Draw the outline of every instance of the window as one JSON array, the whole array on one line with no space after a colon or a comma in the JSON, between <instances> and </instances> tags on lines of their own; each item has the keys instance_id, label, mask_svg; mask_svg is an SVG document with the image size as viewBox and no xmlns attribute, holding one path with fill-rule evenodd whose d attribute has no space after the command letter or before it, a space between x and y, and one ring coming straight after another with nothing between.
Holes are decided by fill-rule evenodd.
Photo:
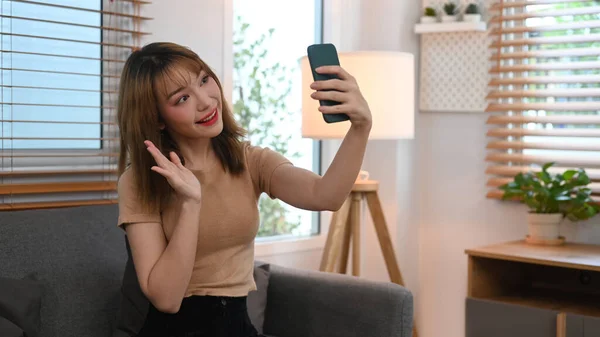
<instances>
[{"instance_id":1,"label":"window","mask_svg":"<svg viewBox=\"0 0 600 337\"><path fill-rule=\"evenodd\" d=\"M91 28L86 25L101 26L100 1L89 1L82 3L91 12L74 10L15 1L2 1L2 88L2 105L3 120L15 120L11 123L3 123L2 150L42 149L100 149L101 95L101 37L98 28ZM49 21L66 20L76 25L57 24ZM75 121L86 122L87 124L68 124ZM47 121L55 122L54 126L48 127ZM67 138L79 138L74 140Z\"/></svg>"},{"instance_id":2,"label":"window","mask_svg":"<svg viewBox=\"0 0 600 337\"><path fill-rule=\"evenodd\" d=\"M490 71L492 78L487 111L492 113L487 122L493 126L487 133L491 138L488 144L490 152L486 160L495 164L486 170L491 176L488 182L489 187L497 187L511 180L516 173L532 169L539 170L544 163L557 162L552 170L563 170L567 168L585 168L593 182L590 186L595 196L600 196L600 74L600 7L598 1L541 0L537 1L496 1L491 8L496 16L491 19L493 42L491 46L493 66ZM499 198L503 192L494 188L487 196Z\"/></svg>"},{"instance_id":3,"label":"window","mask_svg":"<svg viewBox=\"0 0 600 337\"><path fill-rule=\"evenodd\" d=\"M320 142L301 138L301 74L299 68L299 58L306 54L306 46L321 41L321 26L322 6L321 1L293 0L288 1L272 0L247 1L236 0L234 4L234 43L233 104L236 118L249 132L249 139L253 144L270 148L283 154L297 166L319 172L320 160ZM318 213L296 209L278 200L272 200L263 194L259 204L262 222L259 231L258 237L305 236L319 233Z\"/></svg>"},{"instance_id":4,"label":"window","mask_svg":"<svg viewBox=\"0 0 600 337\"><path fill-rule=\"evenodd\" d=\"M134 21L144 19L137 14L145 1L133 0L1 0L0 5L1 70L0 167L0 210L51 207L90 204L114 203L116 194L116 165L118 149L118 134L116 124L117 85L123 64L133 48L139 44L140 31Z\"/></svg>"}]
</instances>

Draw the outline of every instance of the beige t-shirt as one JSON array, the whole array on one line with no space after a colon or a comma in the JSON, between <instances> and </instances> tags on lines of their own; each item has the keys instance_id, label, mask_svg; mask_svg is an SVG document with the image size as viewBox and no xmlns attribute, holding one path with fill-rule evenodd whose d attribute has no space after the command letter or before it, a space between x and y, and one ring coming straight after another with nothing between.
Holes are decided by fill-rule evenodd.
<instances>
[{"instance_id":1,"label":"beige t-shirt","mask_svg":"<svg viewBox=\"0 0 600 337\"><path fill-rule=\"evenodd\" d=\"M196 257L190 283L184 296L199 295L224 296L245 296L256 287L253 277L254 243L259 224L258 198L263 192L274 198L270 189L271 177L276 168L284 164L291 165L289 161L277 152L245 143L244 148L247 171L237 177L226 173L220 163L205 171L193 171L202 185L202 196ZM118 226L128 223L143 222L161 222L167 241L171 238L178 217L176 205L168 204L153 212L143 212L132 179L133 172L127 169L119 179L119 213Z\"/></svg>"}]
</instances>

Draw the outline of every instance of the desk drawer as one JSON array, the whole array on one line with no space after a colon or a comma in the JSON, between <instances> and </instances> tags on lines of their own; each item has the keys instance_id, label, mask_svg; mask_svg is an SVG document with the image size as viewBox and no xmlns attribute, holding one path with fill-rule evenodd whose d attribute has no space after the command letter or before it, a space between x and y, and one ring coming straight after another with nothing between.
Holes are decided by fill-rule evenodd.
<instances>
[{"instance_id":1,"label":"desk drawer","mask_svg":"<svg viewBox=\"0 0 600 337\"><path fill-rule=\"evenodd\" d=\"M521 305L506 303L490 300L486 300L471 298L466 298L466 337L557 337L557 317L559 311L529 307Z\"/></svg>"},{"instance_id":2,"label":"desk drawer","mask_svg":"<svg viewBox=\"0 0 600 337\"><path fill-rule=\"evenodd\" d=\"M566 314L566 337L596 337L600 336L600 318L580 315L572 314Z\"/></svg>"}]
</instances>

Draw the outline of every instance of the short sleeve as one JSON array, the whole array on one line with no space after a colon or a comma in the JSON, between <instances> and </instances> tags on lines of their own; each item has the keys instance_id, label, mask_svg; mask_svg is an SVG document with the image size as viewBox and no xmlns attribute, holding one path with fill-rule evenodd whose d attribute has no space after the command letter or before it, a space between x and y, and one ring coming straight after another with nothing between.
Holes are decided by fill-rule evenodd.
<instances>
[{"instance_id":1,"label":"short sleeve","mask_svg":"<svg viewBox=\"0 0 600 337\"><path fill-rule=\"evenodd\" d=\"M118 183L118 203L119 207L118 226L122 228L124 224L130 223L149 222L161 222L160 210L152 211L145 210L141 203L141 199L135 187L132 172L128 169L120 176Z\"/></svg>"},{"instance_id":2,"label":"short sleeve","mask_svg":"<svg viewBox=\"0 0 600 337\"><path fill-rule=\"evenodd\" d=\"M292 163L285 157L279 153L266 147L255 146L248 144L246 148L246 156L248 168L255 187L259 192L263 192L273 199L274 197L271 192L271 179L274 172L277 168L283 165L292 165Z\"/></svg>"}]
</instances>

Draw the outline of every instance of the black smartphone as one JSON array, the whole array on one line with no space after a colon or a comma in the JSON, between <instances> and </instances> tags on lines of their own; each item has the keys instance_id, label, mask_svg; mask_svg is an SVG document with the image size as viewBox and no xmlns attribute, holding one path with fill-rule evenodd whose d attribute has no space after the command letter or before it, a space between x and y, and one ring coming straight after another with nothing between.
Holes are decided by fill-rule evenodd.
<instances>
[{"instance_id":1,"label":"black smartphone","mask_svg":"<svg viewBox=\"0 0 600 337\"><path fill-rule=\"evenodd\" d=\"M332 65L340 65L337 51L334 45L329 43L317 44L310 45L307 49L307 55L312 73L314 81L321 81L330 79L339 78L335 75L325 74L320 74L315 71L315 69L321 66ZM333 123L345 121L350 119L348 115L343 113L339 114L322 114L326 123ZM319 102L321 106L331 106L340 104L339 102L328 100L320 100Z\"/></svg>"}]
</instances>

